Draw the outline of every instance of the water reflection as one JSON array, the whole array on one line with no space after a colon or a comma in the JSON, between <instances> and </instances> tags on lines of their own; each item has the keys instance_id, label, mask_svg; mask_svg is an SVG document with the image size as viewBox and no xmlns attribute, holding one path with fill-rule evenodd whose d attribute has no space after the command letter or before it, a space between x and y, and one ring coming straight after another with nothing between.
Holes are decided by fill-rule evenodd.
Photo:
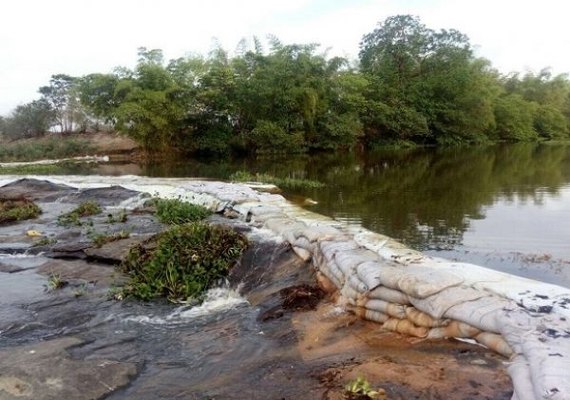
<instances>
[{"instance_id":1,"label":"water reflection","mask_svg":"<svg viewBox=\"0 0 570 400\"><path fill-rule=\"evenodd\" d=\"M570 246L565 245L570 237L570 144L517 144L473 148L390 150L361 154L321 154L316 156L288 157L284 159L244 159L221 162L190 160L174 164L147 165L139 172L152 176L196 176L224 179L237 170L268 173L280 177L315 179L326 183L325 189L289 191L285 195L309 197L319 202L310 209L352 224L360 224L370 229L398 239L419 250L436 251L453 258L475 260L474 251L482 258L482 251L495 252L548 253L552 256L570 261ZM497 260L491 262L477 259L479 263L515 272L501 265ZM566 278L570 286L570 272Z\"/></svg>"}]
</instances>

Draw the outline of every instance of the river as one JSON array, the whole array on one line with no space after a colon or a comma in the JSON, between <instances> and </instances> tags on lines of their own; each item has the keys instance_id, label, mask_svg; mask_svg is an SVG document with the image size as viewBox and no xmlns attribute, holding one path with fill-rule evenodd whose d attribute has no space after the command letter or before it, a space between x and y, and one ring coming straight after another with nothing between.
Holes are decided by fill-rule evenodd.
<instances>
[{"instance_id":1,"label":"river","mask_svg":"<svg viewBox=\"0 0 570 400\"><path fill-rule=\"evenodd\" d=\"M275 176L317 180L326 184L325 188L285 190L283 195L302 204L307 197L317 202L307 208L350 224L356 224L397 239L416 249L438 256L470 262L507 272L570 287L570 144L515 144L471 148L387 150L357 154L322 154L271 159L239 159L224 161L191 159L177 162L144 165L128 164L105 166L98 172L108 174L132 173L150 176L182 176L226 179L237 170L270 174Z\"/></svg>"}]
</instances>

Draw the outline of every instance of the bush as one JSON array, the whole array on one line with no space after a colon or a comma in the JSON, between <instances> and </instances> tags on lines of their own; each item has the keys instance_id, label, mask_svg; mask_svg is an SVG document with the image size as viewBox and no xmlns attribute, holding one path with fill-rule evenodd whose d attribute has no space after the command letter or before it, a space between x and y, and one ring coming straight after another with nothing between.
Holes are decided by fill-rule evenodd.
<instances>
[{"instance_id":1,"label":"bush","mask_svg":"<svg viewBox=\"0 0 570 400\"><path fill-rule=\"evenodd\" d=\"M231 268L247 246L247 241L244 236L226 227L208 225L199 221L173 227L169 230L156 235L148 241L131 249L119 269L130 275L130 282L123 288L123 294L145 300L161 297L166 297L169 301L176 302L186 301L190 299L202 300L205 291L227 276Z\"/></svg>"},{"instance_id":2,"label":"bush","mask_svg":"<svg viewBox=\"0 0 570 400\"><path fill-rule=\"evenodd\" d=\"M6 199L0 198L0 224L8 223L18 221L35 218L40 215L42 211L36 204L29 200L25 199Z\"/></svg>"},{"instance_id":3,"label":"bush","mask_svg":"<svg viewBox=\"0 0 570 400\"><path fill-rule=\"evenodd\" d=\"M58 219L58 224L64 226L71 226L73 225L78 226L82 225L80 218L100 214L102 211L101 207L95 202L91 201L87 201L79 204L80 205L70 212L59 216Z\"/></svg>"},{"instance_id":4,"label":"bush","mask_svg":"<svg viewBox=\"0 0 570 400\"><path fill-rule=\"evenodd\" d=\"M249 135L250 144L258 154L282 153L286 154L291 153L301 153L306 151L306 148L302 132L288 133L280 126L270 121L259 120L256 125Z\"/></svg>"},{"instance_id":5,"label":"bush","mask_svg":"<svg viewBox=\"0 0 570 400\"><path fill-rule=\"evenodd\" d=\"M209 216L212 213L204 207L186 202L182 201L179 199L154 199L153 202L156 208L156 215L160 222L173 225L176 224L182 224L201 220Z\"/></svg>"}]
</instances>

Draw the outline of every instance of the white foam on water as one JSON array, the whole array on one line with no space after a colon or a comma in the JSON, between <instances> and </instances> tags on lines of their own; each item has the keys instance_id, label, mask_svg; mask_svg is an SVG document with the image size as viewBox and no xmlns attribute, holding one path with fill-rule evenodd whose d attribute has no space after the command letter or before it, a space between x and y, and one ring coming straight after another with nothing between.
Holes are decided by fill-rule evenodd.
<instances>
[{"instance_id":1,"label":"white foam on water","mask_svg":"<svg viewBox=\"0 0 570 400\"><path fill-rule=\"evenodd\" d=\"M206 294L206 298L203 303L197 306L190 307L186 306L180 307L176 309L171 313L163 317L158 317L141 315L137 316L128 316L125 320L142 324L161 325L174 325L186 323L196 318L232 309L240 305L249 303L239 293L239 289L221 288L212 288Z\"/></svg>"}]
</instances>

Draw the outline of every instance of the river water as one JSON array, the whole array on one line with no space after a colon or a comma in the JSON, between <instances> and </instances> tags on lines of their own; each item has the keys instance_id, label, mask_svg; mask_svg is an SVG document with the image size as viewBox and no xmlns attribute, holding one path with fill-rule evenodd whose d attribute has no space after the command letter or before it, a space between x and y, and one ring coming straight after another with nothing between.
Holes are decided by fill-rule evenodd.
<instances>
[{"instance_id":1,"label":"river water","mask_svg":"<svg viewBox=\"0 0 570 400\"><path fill-rule=\"evenodd\" d=\"M153 176L185 176L227 179L230 174L238 170L271 174L275 176L318 180L326 184L325 188L284 190L285 196L302 204L307 197L317 202L307 208L350 224L356 224L397 239L416 249L438 256L471 262L508 272L570 287L570 144L517 144L470 148L438 149L387 150L360 154L325 154L277 159L241 159L229 161L189 160L167 164L107 166L103 173L132 173Z\"/></svg>"}]
</instances>

